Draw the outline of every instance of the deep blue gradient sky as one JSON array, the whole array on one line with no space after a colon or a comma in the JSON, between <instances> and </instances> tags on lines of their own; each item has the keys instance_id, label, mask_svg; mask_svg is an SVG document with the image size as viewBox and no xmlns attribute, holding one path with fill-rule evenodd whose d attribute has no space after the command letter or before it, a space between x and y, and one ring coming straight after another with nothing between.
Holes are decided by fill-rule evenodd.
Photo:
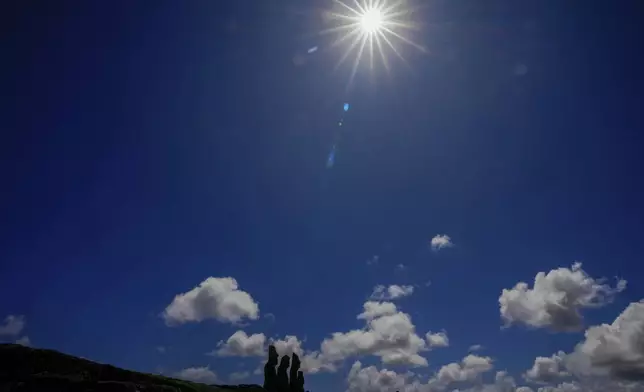
<instances>
[{"instance_id":1,"label":"deep blue gradient sky","mask_svg":"<svg viewBox=\"0 0 644 392\"><path fill-rule=\"evenodd\" d=\"M434 1L415 16L425 24L414 37L429 48L430 54L404 49L409 67L390 54L391 71L360 69L350 92L345 89L350 70L346 65L333 71L342 51L329 48L329 39L314 34L324 28L321 12L330 6L328 1L16 1L3 6L3 59L0 64L1 118L0 317L24 315L25 325L18 337L27 335L33 344L136 370L172 372L208 365L224 381L232 371L256 369L259 358L218 358L204 355L239 329L272 337L298 336L307 350L318 350L323 339L365 325L355 318L377 284L417 285L414 294L395 303L412 317L418 335L445 329L451 344L425 353L430 366L416 371L429 376L445 364L462 360L471 344L483 344L498 370L507 369L519 381L536 357L572 351L584 332L560 333L519 325L502 330L498 296L521 280L532 286L535 275L582 261L585 272L614 286L616 277L628 280L628 287L606 306L583 310L586 326L612 322L629 304L644 298L644 210L643 206L644 97L642 5L635 1ZM259 304L260 318L242 327L212 320L168 327L160 315L178 294L187 292L209 277L232 277ZM307 376L307 385L313 392L343 388L352 359L336 372ZM334 168L324 168L344 101L351 103ZM428 243L437 234L448 234L455 246L433 252ZM321 48L300 64L292 60L315 44ZM396 369L366 355L361 363Z\"/></svg>"}]
</instances>

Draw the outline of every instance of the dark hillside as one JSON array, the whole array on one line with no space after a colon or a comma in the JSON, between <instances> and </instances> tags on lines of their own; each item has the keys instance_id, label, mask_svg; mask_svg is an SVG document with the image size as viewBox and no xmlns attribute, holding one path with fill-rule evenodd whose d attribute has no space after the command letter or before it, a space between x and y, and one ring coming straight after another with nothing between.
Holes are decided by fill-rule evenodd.
<instances>
[{"instance_id":1,"label":"dark hillside","mask_svg":"<svg viewBox=\"0 0 644 392\"><path fill-rule=\"evenodd\" d=\"M224 386L210 386L161 376L130 371L105 364L101 364L51 350L30 348L13 344L0 344L0 392L11 391L75 391L82 392L86 391L105 392L111 391L134 392L175 391L188 392L222 392L243 389L253 392L264 392L263 387L256 385Z\"/></svg>"}]
</instances>

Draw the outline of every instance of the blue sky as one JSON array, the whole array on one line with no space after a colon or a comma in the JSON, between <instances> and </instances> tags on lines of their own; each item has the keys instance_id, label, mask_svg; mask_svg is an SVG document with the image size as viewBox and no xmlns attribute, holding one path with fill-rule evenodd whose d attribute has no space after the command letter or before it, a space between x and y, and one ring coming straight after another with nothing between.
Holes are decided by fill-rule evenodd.
<instances>
[{"instance_id":1,"label":"blue sky","mask_svg":"<svg viewBox=\"0 0 644 392\"><path fill-rule=\"evenodd\" d=\"M0 156L3 182L0 258L0 339L53 349L135 370L230 382L232 373L251 373L240 382L262 382L256 371L268 341L275 340L282 351L296 350L308 359L307 390L364 392L453 390L542 391L627 389L644 376L644 353L635 348L644 324L642 273L644 218L642 103L641 5L636 2L511 2L433 1L412 15L422 25L411 37L428 49L425 53L398 43L406 64L389 51L389 71L361 64L349 90L350 62L334 69L346 46L332 47L330 37L316 34L326 27L331 1L118 1L17 2L4 13L9 34L0 79L3 140ZM339 134L336 126L345 102L352 104ZM332 144L338 145L333 168L325 168ZM436 235L443 243L451 246L431 247ZM618 328L591 327L615 322ZM535 286L537 273L548 274Z\"/></svg>"}]
</instances>

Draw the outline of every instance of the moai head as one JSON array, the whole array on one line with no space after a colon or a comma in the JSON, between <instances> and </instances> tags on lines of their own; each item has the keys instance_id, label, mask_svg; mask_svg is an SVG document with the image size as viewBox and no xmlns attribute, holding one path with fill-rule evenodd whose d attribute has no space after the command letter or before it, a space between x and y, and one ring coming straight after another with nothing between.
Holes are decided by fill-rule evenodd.
<instances>
[{"instance_id":1,"label":"moai head","mask_svg":"<svg viewBox=\"0 0 644 392\"><path fill-rule=\"evenodd\" d=\"M268 363L274 365L272 366L277 365L279 356L274 345L270 345L269 348L268 359Z\"/></svg>"},{"instance_id":2,"label":"moai head","mask_svg":"<svg viewBox=\"0 0 644 392\"><path fill-rule=\"evenodd\" d=\"M292 361L291 368L298 369L300 368L301 364L301 362L298 355L294 353L292 355Z\"/></svg>"},{"instance_id":3,"label":"moai head","mask_svg":"<svg viewBox=\"0 0 644 392\"><path fill-rule=\"evenodd\" d=\"M280 361L279 368L284 369L288 368L290 364L290 358L287 356L289 355L283 355Z\"/></svg>"}]
</instances>

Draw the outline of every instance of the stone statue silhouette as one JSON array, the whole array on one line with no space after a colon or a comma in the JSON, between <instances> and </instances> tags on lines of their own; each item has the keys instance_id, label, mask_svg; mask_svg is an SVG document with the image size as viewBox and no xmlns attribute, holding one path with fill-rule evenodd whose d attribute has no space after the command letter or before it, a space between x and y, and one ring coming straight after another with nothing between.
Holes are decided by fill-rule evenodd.
<instances>
[{"instance_id":1,"label":"stone statue silhouette","mask_svg":"<svg viewBox=\"0 0 644 392\"><path fill-rule=\"evenodd\" d=\"M292 365L289 356L285 355L280 360L274 345L269 345L268 359L264 367L264 389L269 392L305 392L304 387L304 377L303 372L299 370L301 367L301 361L295 352L292 356ZM279 366L276 371L277 363L279 359Z\"/></svg>"},{"instance_id":2,"label":"stone statue silhouette","mask_svg":"<svg viewBox=\"0 0 644 392\"><path fill-rule=\"evenodd\" d=\"M298 354L293 353L292 357L292 361L290 369L290 392L302 392L304 391L300 391L298 374L302 372L299 371L301 364Z\"/></svg>"},{"instance_id":3,"label":"stone statue silhouette","mask_svg":"<svg viewBox=\"0 0 644 392\"><path fill-rule=\"evenodd\" d=\"M270 392L278 392L278 384L276 371L275 366L277 365L279 356L274 346L270 344L268 355L268 359L264 367L264 383L263 388Z\"/></svg>"},{"instance_id":4,"label":"stone statue silhouette","mask_svg":"<svg viewBox=\"0 0 644 392\"><path fill-rule=\"evenodd\" d=\"M277 372L277 386L279 392L289 392L289 380L287 372L290 364L290 360L288 356L284 355L281 359Z\"/></svg>"},{"instance_id":5,"label":"stone statue silhouette","mask_svg":"<svg viewBox=\"0 0 644 392\"><path fill-rule=\"evenodd\" d=\"M298 371L297 374L297 388L295 392L304 392L304 380L303 371Z\"/></svg>"}]
</instances>

